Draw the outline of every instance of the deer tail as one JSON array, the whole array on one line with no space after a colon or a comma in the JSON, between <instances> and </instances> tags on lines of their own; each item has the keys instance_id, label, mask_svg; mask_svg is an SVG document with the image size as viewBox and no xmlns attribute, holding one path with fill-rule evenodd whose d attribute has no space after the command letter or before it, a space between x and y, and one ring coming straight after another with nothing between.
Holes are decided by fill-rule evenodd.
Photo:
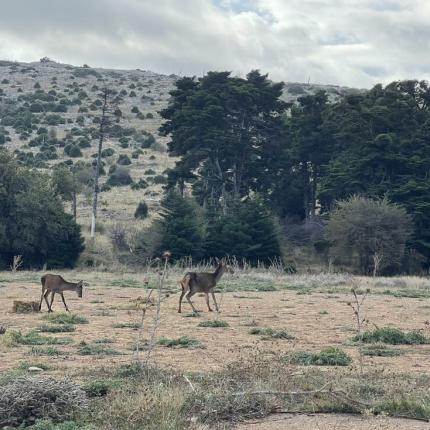
<instances>
[{"instance_id":1,"label":"deer tail","mask_svg":"<svg viewBox=\"0 0 430 430\"><path fill-rule=\"evenodd\" d=\"M183 291L184 292L188 290L189 290L189 285L191 278L191 274L189 273L188 272L180 282L181 287Z\"/></svg>"}]
</instances>

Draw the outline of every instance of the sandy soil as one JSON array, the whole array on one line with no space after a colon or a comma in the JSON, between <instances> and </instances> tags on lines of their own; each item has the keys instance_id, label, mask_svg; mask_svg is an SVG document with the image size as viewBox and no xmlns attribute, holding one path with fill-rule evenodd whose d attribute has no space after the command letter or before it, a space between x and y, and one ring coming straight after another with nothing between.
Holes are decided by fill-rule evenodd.
<instances>
[{"instance_id":1,"label":"sandy soil","mask_svg":"<svg viewBox=\"0 0 430 430\"><path fill-rule=\"evenodd\" d=\"M218 294L218 301L221 305L221 314L209 313L203 297L194 297L195 306L202 311L199 318L187 317L190 311L188 303L183 303L183 314L178 314L177 309L179 293L173 294L162 303L157 337L175 338L186 335L198 339L205 345L205 349L173 349L157 345L152 353L152 360L159 365L166 366L185 371L210 371L222 368L226 363L260 354L284 354L296 350L317 351L326 346L340 346L357 361L357 350L350 342L356 331L352 310L348 305L352 295L338 293L332 294L316 292L309 294L299 294L295 291L288 290L273 292L242 292ZM31 345L10 348L0 345L0 372L17 367L21 361L55 364L59 373L73 371L83 367L96 367L131 362L139 331L129 328L113 328L116 323L138 323L142 312L133 308L133 300L146 295L144 289L125 287L108 287L105 282L92 282L92 286L85 290L83 299L79 299L74 293L64 293L71 312L86 316L89 324L76 325L76 332L45 335L60 337L67 336L73 339L72 344L56 346L66 354L58 357L30 356ZM370 418L321 414L317 415L275 415L261 421L255 421L240 425L239 429L261 430L288 429L412 429L430 428L428 423L384 418ZM391 325L407 330L421 329L428 334L429 299L397 298L387 295L369 295L363 307L368 327ZM47 312L45 303L41 313L29 314L15 314L11 312L13 300L40 300L40 284L28 281L10 282L2 280L0 288L0 325L5 325L8 330L20 330L25 333L41 325ZM430 370L430 345L398 346L404 353L396 357L365 357L364 365L373 370L427 374ZM88 343L109 337L113 342L106 345L123 354L114 356L81 356L76 353L82 340ZM249 333L252 325L286 330L294 336L294 340L268 341ZM150 306L145 319L146 326L143 335L143 343L149 339L156 308ZM229 322L228 328L208 328L196 327L200 322L216 318ZM54 312L64 311L61 299L57 296L54 306Z\"/></svg>"},{"instance_id":2,"label":"sandy soil","mask_svg":"<svg viewBox=\"0 0 430 430\"><path fill-rule=\"evenodd\" d=\"M278 292L244 293L225 293L217 296L222 308L219 317L230 325L226 328L204 328L196 326L202 321L217 318L216 312L208 313L203 297L195 297L194 302L198 309L203 311L198 318L185 317L190 310L188 304L184 303L182 315L177 313L178 294L172 294L162 305L157 337L175 338L186 335L199 339L207 349L174 349L157 346L153 352L152 359L158 363L179 369L209 371L221 368L227 363L257 353L287 353L294 350L304 350L315 351L327 346L340 346L353 357L357 357L356 348L348 343L354 334L354 321L352 311L347 304L351 295L314 293L310 295L300 295L293 291ZM142 289L94 285L86 289L83 299L77 298L74 293L64 293L71 311L86 316L90 324L76 325L76 332L47 335L72 337L73 344L57 347L68 354L60 357L33 357L39 361L55 362L63 367L110 364L130 361L137 338L137 331L129 328L112 328L115 323L137 323L140 319L141 311L133 309L133 300L146 294ZM428 299L400 298L382 295L369 295L363 308L369 327L391 325L406 329L426 329L429 316ZM36 328L44 322L43 317L47 312L45 304L41 314L11 314L13 300L39 300L40 285L22 282L18 284L4 283L0 291L0 323L8 328L26 332ZM400 346L404 353L397 357L365 357L365 364L374 367L388 368L392 371L426 373L430 371L430 345ZM78 342L92 342L103 338L114 340L109 346L125 355L98 357L77 355ZM21 360L29 361L30 346L0 349L0 370L15 368ZM248 333L252 324L286 330L294 336L296 340L284 340L268 341ZM155 311L153 307L148 310L146 318L147 325L143 335L143 341L148 340ZM64 311L60 297L56 297L53 307L55 311Z\"/></svg>"},{"instance_id":3,"label":"sandy soil","mask_svg":"<svg viewBox=\"0 0 430 430\"><path fill-rule=\"evenodd\" d=\"M423 430L429 428L429 423L403 419L396 419L384 417L373 417L369 418L360 416L324 414L308 415L301 414L299 415L291 415L287 416L281 415L273 415L266 419L257 421L250 421L242 424L237 427L238 430L279 430L283 429L294 430L393 430L401 430L405 429L412 430Z\"/></svg>"}]
</instances>

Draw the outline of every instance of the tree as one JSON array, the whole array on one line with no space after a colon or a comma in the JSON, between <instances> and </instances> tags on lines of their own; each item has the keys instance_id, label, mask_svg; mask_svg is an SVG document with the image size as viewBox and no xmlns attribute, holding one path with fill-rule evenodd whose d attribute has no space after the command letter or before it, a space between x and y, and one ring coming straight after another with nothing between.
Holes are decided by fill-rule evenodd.
<instances>
[{"instance_id":1,"label":"tree","mask_svg":"<svg viewBox=\"0 0 430 430\"><path fill-rule=\"evenodd\" d=\"M164 251L169 250L172 254L172 258L176 260L185 257L191 257L198 260L203 257L203 249L204 231L205 227L204 218L201 211L197 205L192 199L183 197L173 191L169 191L165 196L162 202L162 210L161 219L155 222L153 227L158 230L160 237L156 253L159 257Z\"/></svg>"},{"instance_id":2,"label":"tree","mask_svg":"<svg viewBox=\"0 0 430 430\"><path fill-rule=\"evenodd\" d=\"M174 168L169 171L169 183L184 188L185 182L191 182L199 202L205 207L210 199L212 203L220 206L225 214L229 201L236 201L251 191L257 178L264 174L264 171L256 169L259 160L266 154L265 147L269 144L274 133L277 134L279 127L283 122L281 115L288 106L279 99L282 93L283 83L272 83L266 75L262 75L257 71L252 71L247 75L246 79L231 77L229 72L211 72L198 80L186 77L176 81L176 89L171 92L172 99L168 107L160 113L166 120L160 129L160 133L170 136L169 151L172 156L181 157Z\"/></svg>"},{"instance_id":3,"label":"tree","mask_svg":"<svg viewBox=\"0 0 430 430\"><path fill-rule=\"evenodd\" d=\"M15 255L22 255L25 267L42 267L45 263L49 268L64 267L73 267L77 259L84 248L80 228L73 219L71 215L65 213L60 200L55 194L50 182L45 176L18 165L16 161L5 151L0 151L0 265L4 267L9 266Z\"/></svg>"},{"instance_id":4,"label":"tree","mask_svg":"<svg viewBox=\"0 0 430 430\"><path fill-rule=\"evenodd\" d=\"M337 200L345 199L354 194L358 194L373 198L388 197L390 201L400 204L412 215L416 229L410 245L427 259L427 268L430 264L430 178L428 174L430 167L430 89L425 81L404 81L390 83L385 88L378 84L366 94L350 96L330 107L326 115L325 126L333 137L333 155L325 167L318 193L318 197L324 211L329 211Z\"/></svg>"},{"instance_id":5,"label":"tree","mask_svg":"<svg viewBox=\"0 0 430 430\"><path fill-rule=\"evenodd\" d=\"M101 167L101 160L104 141L108 133L112 115L114 114L115 108L113 100L114 92L105 86L101 92L101 117L99 125L98 136L99 141L94 176L93 203L92 207L91 228L90 236L94 239L95 235L97 211L99 188L99 179Z\"/></svg>"},{"instance_id":6,"label":"tree","mask_svg":"<svg viewBox=\"0 0 430 430\"><path fill-rule=\"evenodd\" d=\"M147 218L148 214L148 208L147 204L143 201L139 203L135 211L134 216L135 218L139 219L143 219Z\"/></svg>"},{"instance_id":7,"label":"tree","mask_svg":"<svg viewBox=\"0 0 430 430\"><path fill-rule=\"evenodd\" d=\"M411 235L412 229L411 219L404 208L390 202L386 199L375 200L363 197L354 196L347 200L339 202L336 209L331 212L326 231L326 236L331 245L330 252L337 262L343 263L347 262L351 263L364 275L382 273L391 274L399 271L405 253L406 245Z\"/></svg>"},{"instance_id":8,"label":"tree","mask_svg":"<svg viewBox=\"0 0 430 430\"><path fill-rule=\"evenodd\" d=\"M206 258L216 257L231 256L240 259L244 259L254 264L261 262L267 263L281 256L276 229L272 216L264 205L263 201L259 198L255 197L244 202L237 202L227 214L219 217L215 216L209 216L207 238L205 245Z\"/></svg>"}]
</instances>

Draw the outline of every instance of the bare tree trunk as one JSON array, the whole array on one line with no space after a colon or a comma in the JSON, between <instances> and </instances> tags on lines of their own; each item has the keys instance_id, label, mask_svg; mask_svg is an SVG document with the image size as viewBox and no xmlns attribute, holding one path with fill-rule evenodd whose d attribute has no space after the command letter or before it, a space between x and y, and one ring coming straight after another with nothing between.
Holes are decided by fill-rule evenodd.
<instances>
[{"instance_id":1,"label":"bare tree trunk","mask_svg":"<svg viewBox=\"0 0 430 430\"><path fill-rule=\"evenodd\" d=\"M72 198L72 210L74 219L76 222L77 214L77 196L76 191L73 191Z\"/></svg>"},{"instance_id":2,"label":"bare tree trunk","mask_svg":"<svg viewBox=\"0 0 430 430\"><path fill-rule=\"evenodd\" d=\"M97 210L99 187L99 182L101 159L101 155L105 133L107 107L108 89L104 87L102 97L103 95L102 115L100 123L99 132L99 141L98 148L97 161L95 170L94 183L93 202L91 222L91 231L90 236L93 240L95 236Z\"/></svg>"}]
</instances>

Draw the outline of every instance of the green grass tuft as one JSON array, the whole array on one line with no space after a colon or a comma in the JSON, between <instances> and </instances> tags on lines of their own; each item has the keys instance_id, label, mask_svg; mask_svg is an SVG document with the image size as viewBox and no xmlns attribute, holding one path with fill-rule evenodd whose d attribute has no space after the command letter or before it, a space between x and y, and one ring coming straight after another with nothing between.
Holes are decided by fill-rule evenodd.
<instances>
[{"instance_id":1,"label":"green grass tuft","mask_svg":"<svg viewBox=\"0 0 430 430\"><path fill-rule=\"evenodd\" d=\"M52 323L61 324L87 324L88 320L84 317L80 315L63 312L59 312L61 313L50 314L44 315L44 319Z\"/></svg>"},{"instance_id":2,"label":"green grass tuft","mask_svg":"<svg viewBox=\"0 0 430 430\"><path fill-rule=\"evenodd\" d=\"M25 335L18 331L12 331L8 333L11 336L13 344L18 345L63 345L72 343L72 338L62 338L46 336L41 335L35 331L31 331Z\"/></svg>"},{"instance_id":3,"label":"green grass tuft","mask_svg":"<svg viewBox=\"0 0 430 430\"><path fill-rule=\"evenodd\" d=\"M181 337L176 339L160 338L158 342L158 344L166 347L173 348L200 348L204 349L206 347L198 340L187 336L183 336Z\"/></svg>"},{"instance_id":4,"label":"green grass tuft","mask_svg":"<svg viewBox=\"0 0 430 430\"><path fill-rule=\"evenodd\" d=\"M226 321L220 320L206 320L208 321L203 321L197 325L199 326L197 327L205 327L220 328L229 327L229 325Z\"/></svg>"},{"instance_id":5,"label":"green grass tuft","mask_svg":"<svg viewBox=\"0 0 430 430\"><path fill-rule=\"evenodd\" d=\"M289 340L294 339L294 336L290 335L286 330L275 330L271 328L267 327L255 327L250 330L250 334L253 335L259 335L263 336L263 339L285 339Z\"/></svg>"},{"instance_id":6,"label":"green grass tuft","mask_svg":"<svg viewBox=\"0 0 430 430\"><path fill-rule=\"evenodd\" d=\"M75 330L75 326L71 324L42 324L38 329L38 331L43 332L57 333L64 332L74 332Z\"/></svg>"},{"instance_id":7,"label":"green grass tuft","mask_svg":"<svg viewBox=\"0 0 430 430\"><path fill-rule=\"evenodd\" d=\"M130 328L136 330L140 327L140 324L138 323L117 323L112 325L113 328Z\"/></svg>"},{"instance_id":8,"label":"green grass tuft","mask_svg":"<svg viewBox=\"0 0 430 430\"><path fill-rule=\"evenodd\" d=\"M291 364L306 365L338 366L346 366L350 364L352 360L345 352L338 348L334 347L330 347L324 349L317 353L305 352L306 351L293 352L288 356L288 360Z\"/></svg>"},{"instance_id":9,"label":"green grass tuft","mask_svg":"<svg viewBox=\"0 0 430 430\"><path fill-rule=\"evenodd\" d=\"M31 355L44 356L56 356L65 355L66 353L54 347L48 346L50 347L41 347L33 346L29 354Z\"/></svg>"},{"instance_id":10,"label":"green grass tuft","mask_svg":"<svg viewBox=\"0 0 430 430\"><path fill-rule=\"evenodd\" d=\"M78 354L81 355L85 356L90 355L102 356L107 355L121 355L121 353L111 348L105 347L104 345L100 344L88 344L84 342L81 342L80 347L78 350Z\"/></svg>"},{"instance_id":11,"label":"green grass tuft","mask_svg":"<svg viewBox=\"0 0 430 430\"><path fill-rule=\"evenodd\" d=\"M362 334L362 336L356 336L352 339L357 342L361 341L365 343L377 343L377 342L395 345L408 344L406 345L421 344L426 344L430 343L430 339L426 338L423 334L417 331L405 332L397 328L387 327L376 328L376 329L367 331Z\"/></svg>"},{"instance_id":12,"label":"green grass tuft","mask_svg":"<svg viewBox=\"0 0 430 430\"><path fill-rule=\"evenodd\" d=\"M389 348L384 345L377 344L373 345L370 345L365 347L361 349L362 354L367 356L390 357L398 356L402 354L402 351L401 351L397 349Z\"/></svg>"}]
</instances>

